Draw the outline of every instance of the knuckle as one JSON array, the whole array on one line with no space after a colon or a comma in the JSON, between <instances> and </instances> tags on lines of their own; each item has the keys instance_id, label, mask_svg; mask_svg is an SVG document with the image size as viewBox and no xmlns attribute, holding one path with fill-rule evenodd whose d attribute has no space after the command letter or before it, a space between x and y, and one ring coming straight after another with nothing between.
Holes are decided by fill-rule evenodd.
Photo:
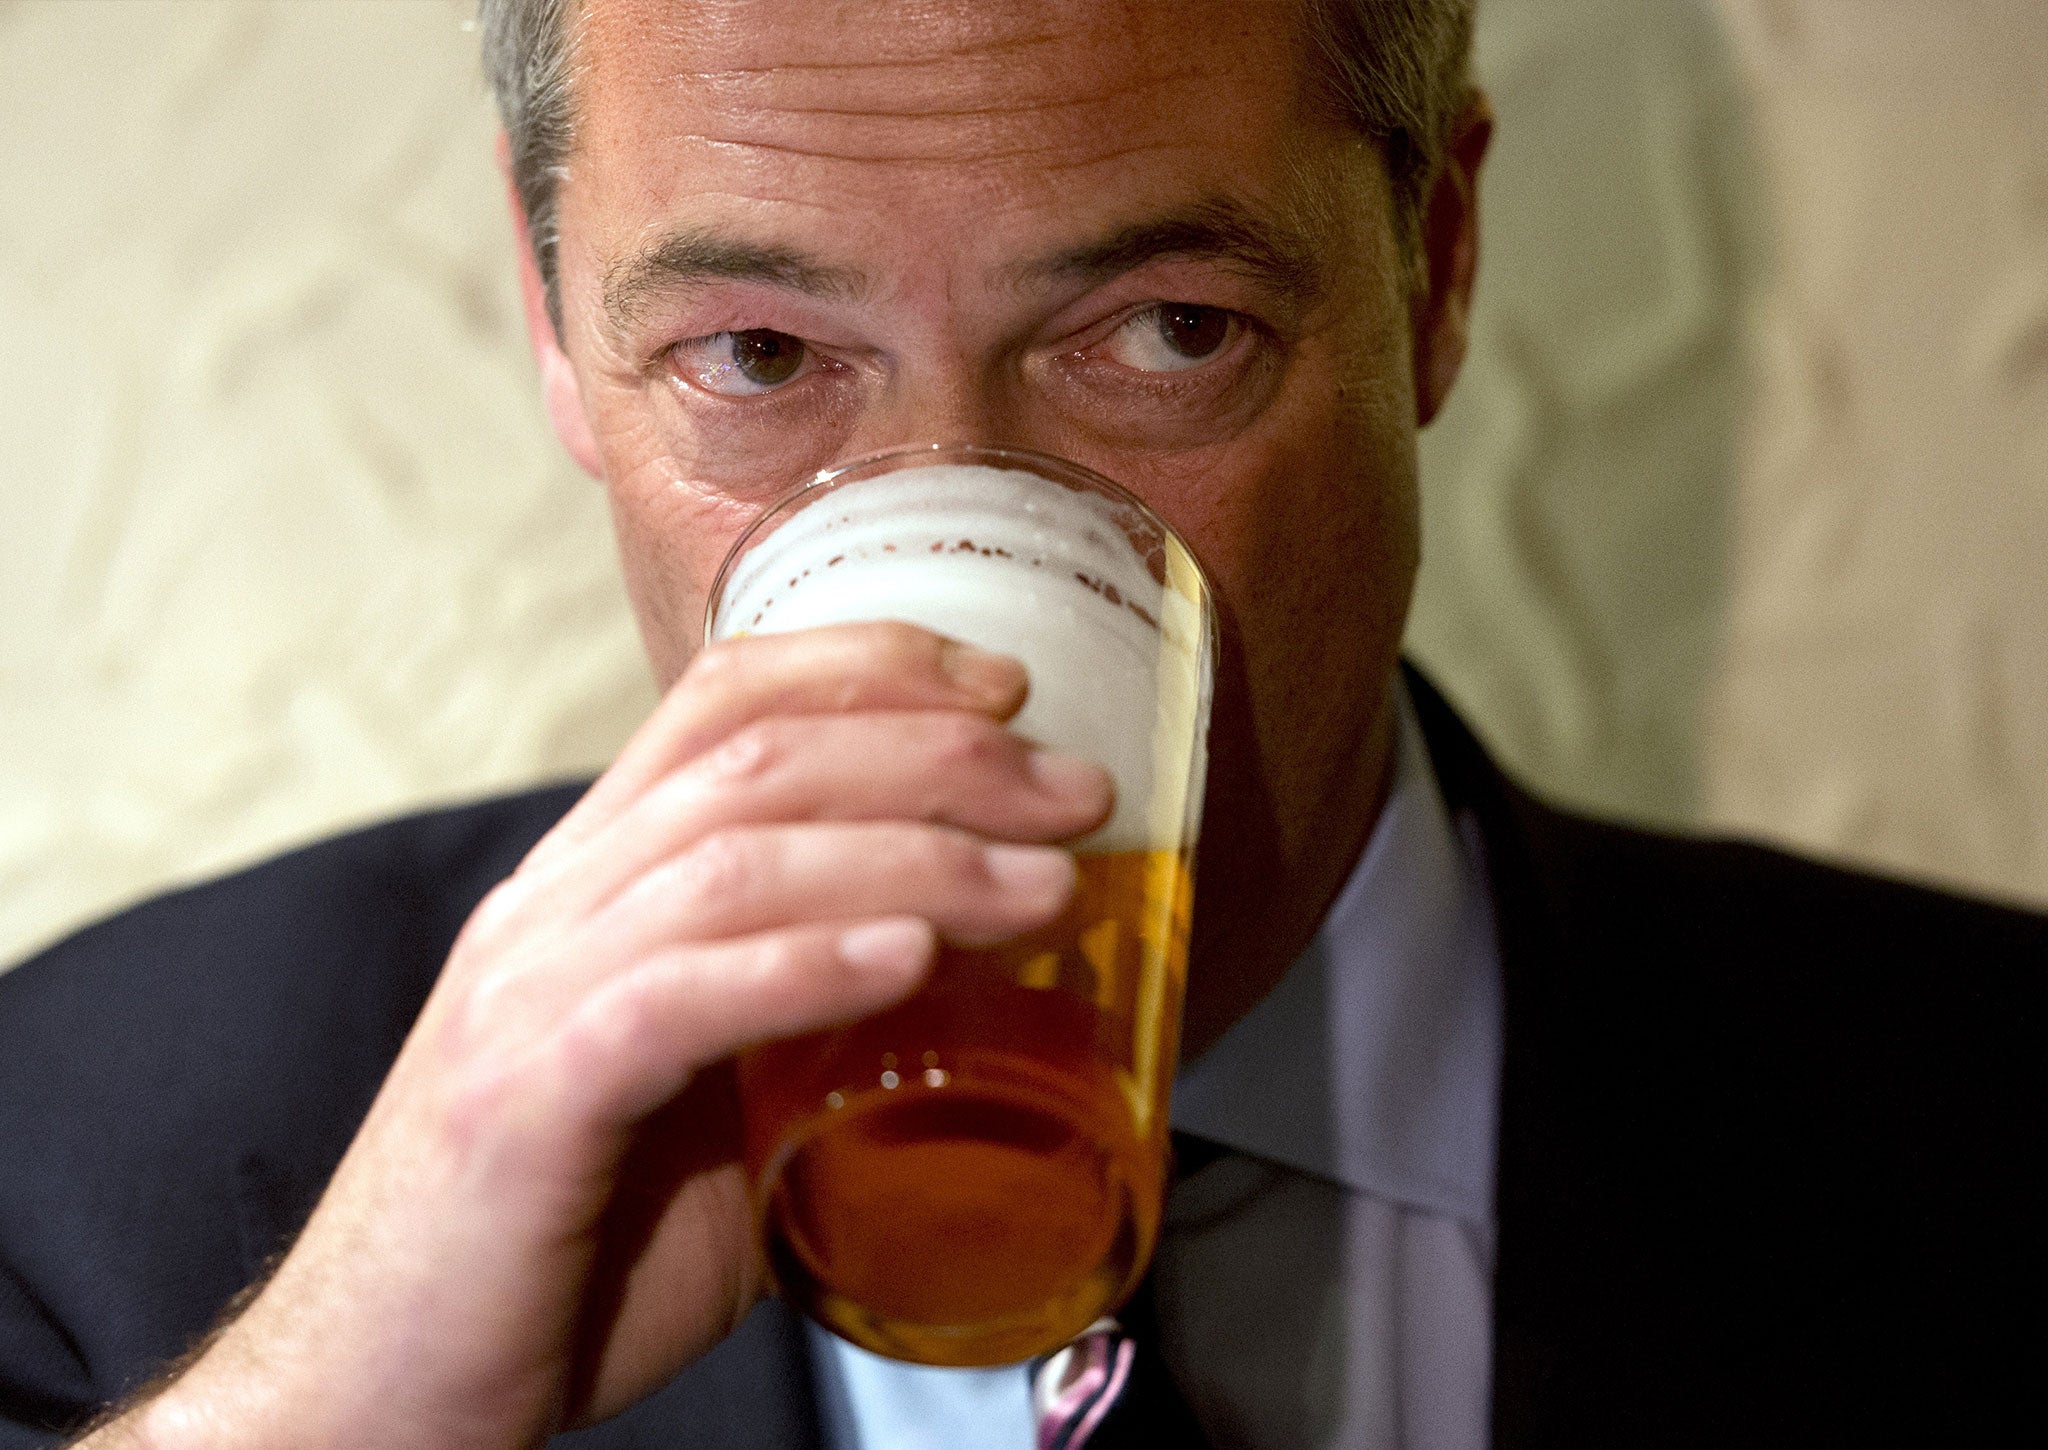
<instances>
[{"instance_id":1,"label":"knuckle","mask_svg":"<svg viewBox=\"0 0 2048 1450\"><path fill-rule=\"evenodd\" d=\"M928 629L900 621L878 621L869 627L871 631L866 642L874 670L884 677L905 681L945 677L943 663L944 640Z\"/></svg>"},{"instance_id":2,"label":"knuckle","mask_svg":"<svg viewBox=\"0 0 2048 1450\"><path fill-rule=\"evenodd\" d=\"M491 1038L491 1025L498 1014L498 1004L503 995L502 979L486 975L450 1000L439 1022L439 1044L444 1052L458 1058L482 1055L477 1050Z\"/></svg>"},{"instance_id":3,"label":"knuckle","mask_svg":"<svg viewBox=\"0 0 2048 1450\"><path fill-rule=\"evenodd\" d=\"M904 621L876 621L870 628L876 653L887 663L901 667L937 666L942 643L937 636L924 628Z\"/></svg>"},{"instance_id":4,"label":"knuckle","mask_svg":"<svg viewBox=\"0 0 2048 1450\"><path fill-rule=\"evenodd\" d=\"M749 972L755 991L770 996L783 996L814 976L818 963L794 933L779 932L758 941L750 953Z\"/></svg>"},{"instance_id":5,"label":"knuckle","mask_svg":"<svg viewBox=\"0 0 2048 1450\"><path fill-rule=\"evenodd\" d=\"M530 1091L531 1078L526 1062L499 1057L478 1060L451 1074L442 1084L436 1107L442 1138L455 1162L471 1162L502 1138L509 1123L520 1117L519 1104L523 1093Z\"/></svg>"},{"instance_id":6,"label":"knuckle","mask_svg":"<svg viewBox=\"0 0 2048 1450\"><path fill-rule=\"evenodd\" d=\"M955 830L933 827L916 831L905 843L904 852L907 866L933 879L984 888L989 884L981 849L964 834Z\"/></svg>"},{"instance_id":7,"label":"knuckle","mask_svg":"<svg viewBox=\"0 0 2048 1450\"><path fill-rule=\"evenodd\" d=\"M735 688L744 671L745 654L742 640L726 639L706 644L696 653L683 672L683 679L693 691L716 694L727 692Z\"/></svg>"},{"instance_id":8,"label":"knuckle","mask_svg":"<svg viewBox=\"0 0 2048 1450\"><path fill-rule=\"evenodd\" d=\"M565 1082L592 1083L630 1063L650 1059L657 1050L659 1026L650 996L641 991L613 991L600 994L569 1015L554 1036L552 1054Z\"/></svg>"},{"instance_id":9,"label":"knuckle","mask_svg":"<svg viewBox=\"0 0 2048 1450\"><path fill-rule=\"evenodd\" d=\"M501 1050L525 1012L525 999L530 997L527 973L518 962L501 959L493 961L449 997L439 1022L438 1043L446 1058L455 1062L488 1061Z\"/></svg>"},{"instance_id":10,"label":"knuckle","mask_svg":"<svg viewBox=\"0 0 2048 1450\"><path fill-rule=\"evenodd\" d=\"M756 833L738 830L714 830L697 840L673 859L669 867L670 879L664 886L675 891L690 908L701 911L740 895L765 866L766 845Z\"/></svg>"},{"instance_id":11,"label":"knuckle","mask_svg":"<svg viewBox=\"0 0 2048 1450\"><path fill-rule=\"evenodd\" d=\"M526 882L515 875L499 882L486 893L471 913L461 934L465 945L476 945L497 939L508 931L517 920L529 894Z\"/></svg>"},{"instance_id":12,"label":"knuckle","mask_svg":"<svg viewBox=\"0 0 2048 1450\"><path fill-rule=\"evenodd\" d=\"M1008 764L1017 753L1015 737L987 717L948 712L932 728L934 765L945 769L983 771Z\"/></svg>"},{"instance_id":13,"label":"knuckle","mask_svg":"<svg viewBox=\"0 0 2048 1450\"><path fill-rule=\"evenodd\" d=\"M819 930L800 928L777 932L759 940L750 953L746 969L748 991L758 1011L777 1019L815 1015L819 1010L858 994L863 984L859 971L828 945Z\"/></svg>"},{"instance_id":14,"label":"knuckle","mask_svg":"<svg viewBox=\"0 0 2048 1450\"><path fill-rule=\"evenodd\" d=\"M930 672L936 665L939 645L935 637L920 627L899 621L866 621L845 627L845 633L835 636L837 672L827 686L821 702L827 709L841 713L859 709L887 686Z\"/></svg>"},{"instance_id":15,"label":"knuckle","mask_svg":"<svg viewBox=\"0 0 2048 1450\"><path fill-rule=\"evenodd\" d=\"M707 785L734 786L758 780L786 762L791 754L790 728L786 722L775 719L759 719L741 726L700 757L693 767Z\"/></svg>"}]
</instances>

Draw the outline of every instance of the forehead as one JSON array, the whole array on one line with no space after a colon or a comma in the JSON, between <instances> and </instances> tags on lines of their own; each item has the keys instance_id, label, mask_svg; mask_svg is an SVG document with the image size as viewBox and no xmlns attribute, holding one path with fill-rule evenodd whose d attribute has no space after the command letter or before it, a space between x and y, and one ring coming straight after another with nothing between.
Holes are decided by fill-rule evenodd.
<instances>
[{"instance_id":1,"label":"forehead","mask_svg":"<svg viewBox=\"0 0 2048 1450\"><path fill-rule=\"evenodd\" d=\"M692 205L754 213L833 212L837 222L882 207L899 228L913 214L971 215L993 226L1016 212L1062 208L1084 227L1090 211L1149 205L1148 192L1256 190L1281 178L1302 117L1297 6L1288 0L925 0L588 0L577 31L577 150L571 178L616 213L671 212Z\"/></svg>"}]
</instances>

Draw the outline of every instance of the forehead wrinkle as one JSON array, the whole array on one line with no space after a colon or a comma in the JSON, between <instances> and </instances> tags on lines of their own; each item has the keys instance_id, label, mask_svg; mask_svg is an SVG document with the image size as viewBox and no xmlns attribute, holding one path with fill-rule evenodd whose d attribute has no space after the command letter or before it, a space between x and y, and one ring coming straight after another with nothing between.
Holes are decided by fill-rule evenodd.
<instances>
[{"instance_id":1,"label":"forehead wrinkle","mask_svg":"<svg viewBox=\"0 0 2048 1450\"><path fill-rule=\"evenodd\" d=\"M837 106L780 104L772 108L776 114L909 121L1020 115L1116 104L1138 91L1171 83L1179 77L1163 77L1140 86L1126 86L1102 94L1065 98L1031 98L1012 104L998 104L953 106L943 105L920 109L873 106Z\"/></svg>"},{"instance_id":2,"label":"forehead wrinkle","mask_svg":"<svg viewBox=\"0 0 2048 1450\"><path fill-rule=\"evenodd\" d=\"M921 56L904 58L892 57L876 59L787 60L759 66L727 66L714 69L684 72L690 77L708 79L738 76L772 75L781 72L902 69L909 70L969 62L982 58L1071 42L1072 37L1062 32L1047 33L996 40Z\"/></svg>"},{"instance_id":3,"label":"forehead wrinkle","mask_svg":"<svg viewBox=\"0 0 2048 1450\"><path fill-rule=\"evenodd\" d=\"M754 0L695 6L677 29L673 60L667 65L648 55L645 74L664 90L695 90L739 112L728 120L808 117L909 121L952 117L1005 119L1037 111L1049 114L1123 102L1150 113L1160 110L1149 101L1160 89L1238 67L1243 57L1188 43L1188 37L1170 23L1168 44L1143 44L1146 29L1099 0L1061 7L1036 0L1017 6L990 5L984 0L924 0L919 6L879 5L890 13L886 24L863 22L864 7L839 1L811 23L765 25ZM613 53L632 49L623 34Z\"/></svg>"},{"instance_id":4,"label":"forehead wrinkle","mask_svg":"<svg viewBox=\"0 0 2048 1450\"><path fill-rule=\"evenodd\" d=\"M867 280L855 270L823 263L791 248L734 238L698 228L687 228L673 232L606 266L602 287L604 309L615 330L631 329L651 295L724 281L748 281L832 300L856 299L867 293Z\"/></svg>"},{"instance_id":5,"label":"forehead wrinkle","mask_svg":"<svg viewBox=\"0 0 2048 1450\"><path fill-rule=\"evenodd\" d=\"M906 95L904 86L877 86L870 77L835 89L853 93L833 97L838 103L804 104L800 99L780 100L755 78L739 82L695 73L691 77L722 98L723 104L759 114L912 120L1017 115L1136 103L1148 94L1173 86L1199 83L1209 72L1199 65L1186 62L1140 76L1124 75L1079 95L1043 88L1030 73L1006 70L989 75L985 68L950 85L926 85ZM871 67L855 64L811 67L818 72L858 72ZM800 95L830 88L807 82L795 88ZM926 100L934 103L918 106L902 104L908 100ZM960 98L957 104L943 98L949 93ZM1033 83L1018 86L1019 78Z\"/></svg>"},{"instance_id":6,"label":"forehead wrinkle","mask_svg":"<svg viewBox=\"0 0 2048 1450\"><path fill-rule=\"evenodd\" d=\"M1078 152L1083 163L1108 139L1163 138L1166 132L1157 119L1162 110L1149 97L1201 75L1198 68L1182 67L1140 78L1122 78L1075 95L1057 87L974 84L931 86L908 92L902 87L805 85L793 89L759 86L714 86L716 111L679 139L711 146L749 146L768 152L839 161L884 160L937 163L1018 160Z\"/></svg>"},{"instance_id":7,"label":"forehead wrinkle","mask_svg":"<svg viewBox=\"0 0 2048 1450\"><path fill-rule=\"evenodd\" d=\"M994 162L1050 157L1040 165L1045 172L1072 170L1149 151L1178 149L1178 143L1166 140L1141 142L1076 157L1066 155L1070 148L1060 143L962 155L956 152L934 153L839 152L758 140L736 140L691 133L679 138L706 146L738 152L758 151L829 162L940 167L972 167Z\"/></svg>"},{"instance_id":8,"label":"forehead wrinkle","mask_svg":"<svg viewBox=\"0 0 2048 1450\"><path fill-rule=\"evenodd\" d=\"M1304 299L1319 287L1325 270L1320 251L1306 233L1294 226L1260 217L1232 200L1215 198L1131 223L1094 240L1005 268L1013 286L1028 287L1063 280L1102 282L1151 262L1176 258L1213 261L1240 272L1290 298Z\"/></svg>"}]
</instances>

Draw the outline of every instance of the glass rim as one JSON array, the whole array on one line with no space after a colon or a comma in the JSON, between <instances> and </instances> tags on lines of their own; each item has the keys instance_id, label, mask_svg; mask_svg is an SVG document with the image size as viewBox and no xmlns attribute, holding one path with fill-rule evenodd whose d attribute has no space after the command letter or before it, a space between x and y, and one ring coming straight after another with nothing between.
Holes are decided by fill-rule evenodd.
<instances>
[{"instance_id":1,"label":"glass rim","mask_svg":"<svg viewBox=\"0 0 2048 1450\"><path fill-rule=\"evenodd\" d=\"M1178 547L1193 575L1210 639L1216 639L1214 588L1190 544L1145 501L1110 478L1073 461L1025 447L937 442L894 446L823 468L777 497L733 540L716 572L704 608L702 644L712 645L725 590L738 564L756 541L813 496L847 480L847 475L872 469L877 465L905 463L915 467L957 462L995 466L1016 465L1057 482L1082 484L1131 509Z\"/></svg>"}]
</instances>

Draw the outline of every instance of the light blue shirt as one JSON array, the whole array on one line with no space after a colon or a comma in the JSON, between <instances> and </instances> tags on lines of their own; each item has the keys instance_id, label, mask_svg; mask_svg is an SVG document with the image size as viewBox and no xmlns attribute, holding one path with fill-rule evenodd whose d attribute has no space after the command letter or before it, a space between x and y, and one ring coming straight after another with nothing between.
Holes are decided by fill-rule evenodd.
<instances>
[{"instance_id":1,"label":"light blue shirt","mask_svg":"<svg viewBox=\"0 0 2048 1450\"><path fill-rule=\"evenodd\" d=\"M1448 815L1405 690L1393 786L1371 840L1312 944L1268 997L1176 1078L1175 1126L1234 1150L1178 1185L1170 1201L1153 1276L1162 1348L1198 1417L1220 1440L1257 1447L1398 1446L1411 1450L1479 1450L1488 1443L1494 1246L1493 1197L1502 1012L1497 943L1475 828ZM906 1365L873 1356L809 1326L828 1450L1031 1450L1035 1437L1026 1367L958 1371Z\"/></svg>"}]
</instances>

